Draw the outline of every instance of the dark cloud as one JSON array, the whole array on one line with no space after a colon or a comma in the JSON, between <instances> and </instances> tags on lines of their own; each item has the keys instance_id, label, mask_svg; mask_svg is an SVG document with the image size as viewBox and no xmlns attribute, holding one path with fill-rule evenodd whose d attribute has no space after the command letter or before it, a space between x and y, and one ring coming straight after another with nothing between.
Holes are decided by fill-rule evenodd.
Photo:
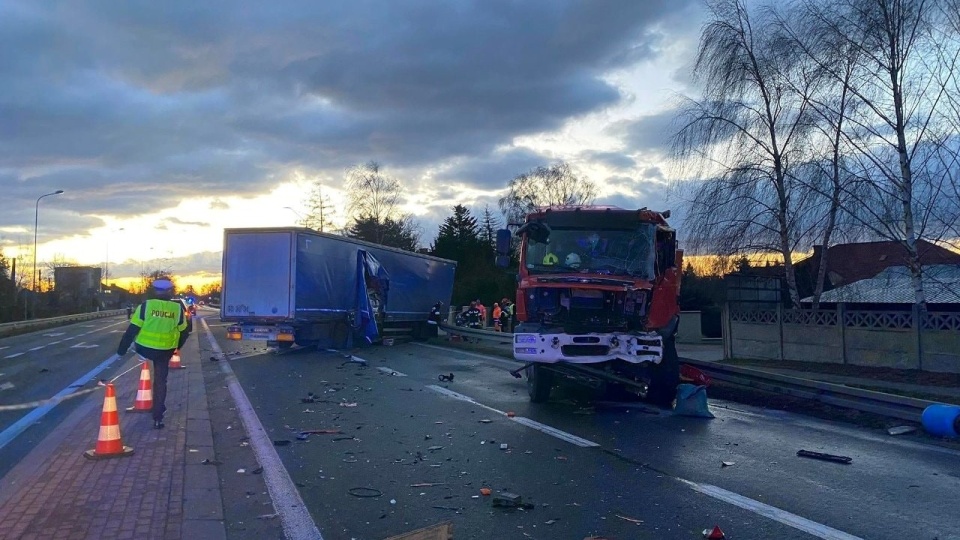
<instances>
[{"instance_id":1,"label":"dark cloud","mask_svg":"<svg viewBox=\"0 0 960 540\"><path fill-rule=\"evenodd\" d=\"M601 163L613 169L630 169L636 165L635 160L629 156L622 153L614 152L601 152L592 151L582 153L581 157L587 160Z\"/></svg>"},{"instance_id":2,"label":"dark cloud","mask_svg":"<svg viewBox=\"0 0 960 540\"><path fill-rule=\"evenodd\" d=\"M628 151L633 152L664 154L670 151L671 139L680 127L677 122L678 113L674 108L656 114L643 116L633 120L618 122L607 128L607 132L624 140Z\"/></svg>"},{"instance_id":3,"label":"dark cloud","mask_svg":"<svg viewBox=\"0 0 960 540\"><path fill-rule=\"evenodd\" d=\"M496 189L521 172L546 161L530 152L499 152L517 137L558 128L572 118L610 106L622 98L602 74L656 56L666 41L662 22L693 2L687 0L529 1L291 2L83 2L55 4L26 0L0 2L0 161L0 229L30 224L37 195L65 188L60 208L43 202L45 229L64 237L100 223L96 215L128 216L172 207L185 197L262 194L279 181L277 172L293 166L341 173L347 166L375 159L395 167L426 168L461 160L442 179L481 189ZM629 131L633 145L654 147L639 125ZM598 154L597 160L626 165L628 157Z\"/></svg>"}]
</instances>

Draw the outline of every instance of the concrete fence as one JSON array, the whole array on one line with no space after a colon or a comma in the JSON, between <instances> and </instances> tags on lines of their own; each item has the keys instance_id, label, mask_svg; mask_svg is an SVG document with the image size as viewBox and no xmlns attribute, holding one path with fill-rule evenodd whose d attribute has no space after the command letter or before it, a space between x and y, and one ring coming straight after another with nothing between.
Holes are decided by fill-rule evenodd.
<instances>
[{"instance_id":1,"label":"concrete fence","mask_svg":"<svg viewBox=\"0 0 960 540\"><path fill-rule=\"evenodd\" d=\"M960 373L960 313L946 312L929 312L921 314L915 307L912 311L882 311L850 310L841 304L836 310L787 309L763 310L745 310L725 308L723 313L724 357L818 362L956 373Z\"/></svg>"},{"instance_id":2,"label":"concrete fence","mask_svg":"<svg viewBox=\"0 0 960 540\"><path fill-rule=\"evenodd\" d=\"M4 337L14 335L55 327L82 321L114 316L125 315L127 310L109 310L97 312L78 314L42 319L36 319L0 324L0 337Z\"/></svg>"}]
</instances>

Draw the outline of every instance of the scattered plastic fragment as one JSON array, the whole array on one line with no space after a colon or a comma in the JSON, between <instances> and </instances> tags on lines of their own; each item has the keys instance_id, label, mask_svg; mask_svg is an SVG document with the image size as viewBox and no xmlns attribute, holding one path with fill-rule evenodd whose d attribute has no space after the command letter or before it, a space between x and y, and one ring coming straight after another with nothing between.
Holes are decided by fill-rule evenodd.
<instances>
[{"instance_id":1,"label":"scattered plastic fragment","mask_svg":"<svg viewBox=\"0 0 960 540\"><path fill-rule=\"evenodd\" d=\"M300 433L305 434L340 434L344 433L340 430L330 429L315 429L311 430L301 430Z\"/></svg>"},{"instance_id":2,"label":"scattered plastic fragment","mask_svg":"<svg viewBox=\"0 0 960 540\"><path fill-rule=\"evenodd\" d=\"M507 443L503 443L501 444L500 445L500 450L506 450L508 449L508 445Z\"/></svg>"},{"instance_id":3,"label":"scattered plastic fragment","mask_svg":"<svg viewBox=\"0 0 960 540\"><path fill-rule=\"evenodd\" d=\"M441 382L452 382L454 379L454 375L455 374L452 373L448 374L440 374L437 379Z\"/></svg>"},{"instance_id":4,"label":"scattered plastic fragment","mask_svg":"<svg viewBox=\"0 0 960 540\"><path fill-rule=\"evenodd\" d=\"M633 523L637 525L641 525L645 522L644 521L639 519L633 518L626 516L618 514L616 514L616 517L623 520Z\"/></svg>"},{"instance_id":5,"label":"scattered plastic fragment","mask_svg":"<svg viewBox=\"0 0 960 540\"><path fill-rule=\"evenodd\" d=\"M247 471L245 469L241 468L237 470L237 473L242 474L243 474Z\"/></svg>"},{"instance_id":6,"label":"scattered plastic fragment","mask_svg":"<svg viewBox=\"0 0 960 540\"><path fill-rule=\"evenodd\" d=\"M222 462L217 460L205 459L201 461L201 464L208 465L217 465L222 464Z\"/></svg>"},{"instance_id":7,"label":"scattered plastic fragment","mask_svg":"<svg viewBox=\"0 0 960 540\"><path fill-rule=\"evenodd\" d=\"M722 461L721 463L721 467L723 468L725 467L729 467L735 465L735 462L727 461Z\"/></svg>"},{"instance_id":8,"label":"scattered plastic fragment","mask_svg":"<svg viewBox=\"0 0 960 540\"><path fill-rule=\"evenodd\" d=\"M895 426L897 427L892 427L887 430L888 434L896 436L897 435L901 435L910 433L914 432L918 429L913 426Z\"/></svg>"},{"instance_id":9,"label":"scattered plastic fragment","mask_svg":"<svg viewBox=\"0 0 960 540\"><path fill-rule=\"evenodd\" d=\"M266 514L258 516L257 515L257 519L265 520L269 520L276 519L278 516L277 512L273 514Z\"/></svg>"},{"instance_id":10,"label":"scattered plastic fragment","mask_svg":"<svg viewBox=\"0 0 960 540\"><path fill-rule=\"evenodd\" d=\"M435 486L446 485L446 483L440 482L438 483L418 483L412 484L408 487L431 487Z\"/></svg>"},{"instance_id":11,"label":"scattered plastic fragment","mask_svg":"<svg viewBox=\"0 0 960 540\"><path fill-rule=\"evenodd\" d=\"M515 412L511 411L508 411L506 414L507 417L512 418L516 416Z\"/></svg>"},{"instance_id":12,"label":"scattered plastic fragment","mask_svg":"<svg viewBox=\"0 0 960 540\"><path fill-rule=\"evenodd\" d=\"M357 407L357 403L355 402L341 402L340 401L339 406L344 407Z\"/></svg>"},{"instance_id":13,"label":"scattered plastic fragment","mask_svg":"<svg viewBox=\"0 0 960 540\"><path fill-rule=\"evenodd\" d=\"M442 446L432 446L427 449L429 451L435 451L440 450L444 447Z\"/></svg>"},{"instance_id":14,"label":"scattered plastic fragment","mask_svg":"<svg viewBox=\"0 0 960 540\"><path fill-rule=\"evenodd\" d=\"M797 456L825 461L829 461L844 464L849 464L852 462L852 458L846 456L842 456L803 450L798 450Z\"/></svg>"},{"instance_id":15,"label":"scattered plastic fragment","mask_svg":"<svg viewBox=\"0 0 960 540\"><path fill-rule=\"evenodd\" d=\"M491 495L492 492L490 488L489 488L484 487L479 490L481 495L483 496L487 496Z\"/></svg>"},{"instance_id":16,"label":"scattered plastic fragment","mask_svg":"<svg viewBox=\"0 0 960 540\"><path fill-rule=\"evenodd\" d=\"M478 420L478 422L486 424L492 423L492 420L488 419L480 419L482 420Z\"/></svg>"},{"instance_id":17,"label":"scattered plastic fragment","mask_svg":"<svg viewBox=\"0 0 960 540\"><path fill-rule=\"evenodd\" d=\"M703 537L708 540L725 540L725 536L719 526L715 526L711 529L705 529L703 532Z\"/></svg>"}]
</instances>

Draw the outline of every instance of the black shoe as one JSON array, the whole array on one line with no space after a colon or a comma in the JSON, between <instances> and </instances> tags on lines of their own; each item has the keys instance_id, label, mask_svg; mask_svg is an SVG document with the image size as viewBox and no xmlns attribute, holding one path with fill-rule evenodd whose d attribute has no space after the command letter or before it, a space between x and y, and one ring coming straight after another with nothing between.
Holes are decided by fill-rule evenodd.
<instances>
[{"instance_id":1,"label":"black shoe","mask_svg":"<svg viewBox=\"0 0 960 540\"><path fill-rule=\"evenodd\" d=\"M154 423L154 429L160 429L164 428L165 425L162 420L155 420Z\"/></svg>"}]
</instances>

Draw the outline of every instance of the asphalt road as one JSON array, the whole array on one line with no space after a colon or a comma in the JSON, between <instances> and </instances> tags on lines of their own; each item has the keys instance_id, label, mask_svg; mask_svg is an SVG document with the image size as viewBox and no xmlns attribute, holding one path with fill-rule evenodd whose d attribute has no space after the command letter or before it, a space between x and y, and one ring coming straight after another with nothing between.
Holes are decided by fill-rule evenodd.
<instances>
[{"instance_id":1,"label":"asphalt road","mask_svg":"<svg viewBox=\"0 0 960 540\"><path fill-rule=\"evenodd\" d=\"M213 326L214 333L270 438L291 443L275 448L325 539L378 539L448 520L454 522L455 538L501 538L580 539L593 535L614 538L701 538L701 531L718 523L730 539L805 538L936 539L960 538L960 517L951 494L960 492L960 452L891 437L876 431L729 403L712 402L716 420L683 418L636 403L584 409L572 399L584 397L576 391L559 392L550 404L530 405L524 382L508 375L512 361L438 346L413 343L355 351L366 367L338 353L294 350L276 353L223 339L223 327ZM518 494L535 505L530 511L493 508L490 497L479 496L481 486ZM851 466L796 457L800 449L852 456ZM297 440L296 433L307 429L340 431ZM359 498L350 494L351 488L371 488L372 498ZM455 374L453 382L439 382L438 374ZM312 391L318 402L301 403Z\"/></svg>"},{"instance_id":2,"label":"asphalt road","mask_svg":"<svg viewBox=\"0 0 960 540\"><path fill-rule=\"evenodd\" d=\"M216 345L210 344L202 324L197 327L218 460L223 460L221 479L228 536L233 539L278 537L278 524L255 516L285 509L267 495L260 476L228 474L241 467L255 467L236 403L227 390L234 374L270 440L290 443L271 447L325 539L379 539L445 521L454 523L455 539L581 539L593 535L614 539L693 539L717 523L731 539L852 538L879 539L960 539L960 516L954 500L960 489L960 452L853 426L715 400L711 404L716 420L684 418L637 403L582 407L587 393L572 388L557 392L550 404L528 404L525 383L508 375L513 361L432 344L412 343L354 351L365 365L336 352L268 351L261 344L227 341L214 313L205 311ZM0 405L42 399L116 375L125 365L106 364L127 322L121 318L94 321L0 340ZM73 409L75 400L65 400L0 444L0 476L11 468ZM516 493L535 506L525 510L495 508L480 488ZM796 457L800 448L852 457L850 466ZM0 434L23 422L29 411L0 411ZM333 430L340 433L313 434L299 441L296 434L305 430ZM437 375L453 373L454 381L440 382ZM314 403L301 402L312 392Z\"/></svg>"},{"instance_id":3,"label":"asphalt road","mask_svg":"<svg viewBox=\"0 0 960 540\"><path fill-rule=\"evenodd\" d=\"M17 336L0 339L0 406L25 403L48 399L62 392L71 393L95 386L99 378L110 378L118 372L120 362L107 362L116 350L121 334L128 327L125 316L93 320ZM18 410L0 410L0 478L4 475L62 421L80 403L80 399L66 399L47 411L34 409Z\"/></svg>"}]
</instances>

